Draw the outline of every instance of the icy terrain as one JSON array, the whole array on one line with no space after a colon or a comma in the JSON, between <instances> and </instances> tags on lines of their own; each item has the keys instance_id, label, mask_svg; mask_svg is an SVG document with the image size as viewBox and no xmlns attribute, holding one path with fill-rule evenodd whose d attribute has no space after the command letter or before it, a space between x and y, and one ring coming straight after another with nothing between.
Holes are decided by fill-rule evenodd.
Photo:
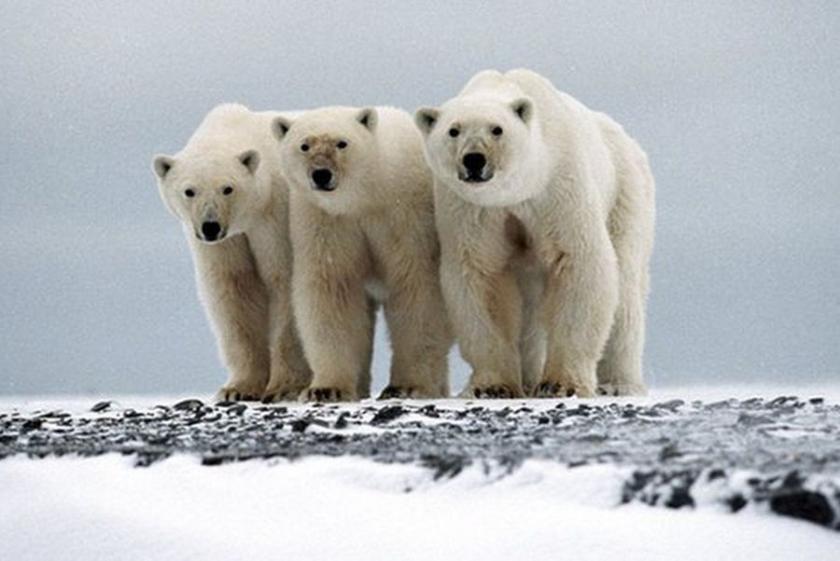
<instances>
[{"instance_id":1,"label":"icy terrain","mask_svg":"<svg viewBox=\"0 0 840 561\"><path fill-rule=\"evenodd\" d=\"M326 406L238 404L211 405L195 399L139 398L22 401L5 397L0 403L0 552L8 559L520 559L759 559L834 559L840 544L840 398L837 388L803 391L726 388L715 390L660 391L645 399L382 402Z\"/></svg>"}]
</instances>

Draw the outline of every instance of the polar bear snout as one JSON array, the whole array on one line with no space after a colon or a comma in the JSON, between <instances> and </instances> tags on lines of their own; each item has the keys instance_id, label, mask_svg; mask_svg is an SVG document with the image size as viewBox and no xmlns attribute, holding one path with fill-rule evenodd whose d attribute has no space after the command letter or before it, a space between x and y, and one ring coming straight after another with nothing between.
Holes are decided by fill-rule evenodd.
<instances>
[{"instance_id":1,"label":"polar bear snout","mask_svg":"<svg viewBox=\"0 0 840 561\"><path fill-rule=\"evenodd\" d=\"M226 233L219 222L211 220L205 221L201 224L199 239L206 242L211 242L220 241L225 237Z\"/></svg>"},{"instance_id":2,"label":"polar bear snout","mask_svg":"<svg viewBox=\"0 0 840 561\"><path fill-rule=\"evenodd\" d=\"M322 167L323 168L317 168L312 171L310 176L313 188L322 191L333 191L336 187L334 179L336 177L330 169Z\"/></svg>"},{"instance_id":3,"label":"polar bear snout","mask_svg":"<svg viewBox=\"0 0 840 561\"><path fill-rule=\"evenodd\" d=\"M462 168L459 173L459 179L465 182L472 183L482 183L490 180L493 176L493 172L491 168L488 164L487 158L482 152L469 152L463 156L461 162Z\"/></svg>"}]
</instances>

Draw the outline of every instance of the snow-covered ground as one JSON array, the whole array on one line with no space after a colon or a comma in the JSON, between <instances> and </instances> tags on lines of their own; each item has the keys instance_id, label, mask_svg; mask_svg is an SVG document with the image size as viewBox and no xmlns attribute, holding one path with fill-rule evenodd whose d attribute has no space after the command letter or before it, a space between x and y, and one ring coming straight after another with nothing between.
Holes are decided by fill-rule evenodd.
<instances>
[{"instance_id":1,"label":"snow-covered ground","mask_svg":"<svg viewBox=\"0 0 840 561\"><path fill-rule=\"evenodd\" d=\"M476 560L549 559L646 561L663 560L833 560L840 547L840 535L805 522L749 511L733 516L712 507L688 511L661 510L637 504L618 506L620 486L615 467L594 466L571 470L546 462L530 461L513 476L494 482L475 470L442 484L431 484L428 470L408 465L382 465L360 458L312 458L299 461L257 461L206 468L192 457L176 456L145 469L136 469L128 459L111 455L90 459L54 459L39 461L16 458L0 462L0 541L3 558L13 560L179 560L272 559L389 561L443 559Z\"/></svg>"},{"instance_id":2,"label":"snow-covered ground","mask_svg":"<svg viewBox=\"0 0 840 561\"><path fill-rule=\"evenodd\" d=\"M256 407L192 425L183 449L141 468L133 454L31 458L20 450L34 450L91 437L98 422L113 429L131 421L144 427L161 423L155 404L173 404L181 398L121 396L106 410L95 414L89 409L103 397L1 398L0 445L20 447L0 462L0 559L28 560L287 559L318 560L504 559L643 560L835 560L840 549L840 533L815 524L774 514L767 503L750 501L734 515L722 501L718 481L735 487L750 474L748 470L692 484L693 508L665 509L627 500L627 482L638 465L615 459L572 467L557 447L618 449L629 431L654 427L657 438L672 425L677 435L697 419L724 418L717 428L745 438L727 438L732 447L774 444L772 454L783 453L785 441L825 443L840 435L837 424L840 387L770 388L743 387L660 390L641 400L567 400L559 410L557 400L411 402L395 417L384 415L379 423L372 420L388 406L371 403L318 409L286 404L287 411ZM277 420L276 436L297 436L327 453L281 455L208 466L202 439L235 422L242 422L242 435L267 419ZM369 446L394 447L399 439L430 447L417 433L453 426L464 416L457 433L433 432L451 456L462 441L464 454L474 454L484 445L500 448L483 461L461 464L445 473L418 462L398 446L391 455L368 458ZM729 399L764 398L761 406L691 407L691 401L718 402ZM682 458L662 460L671 470L697 464L691 446L704 442L686 443ZM524 448L508 427L518 424L541 437ZM766 405L779 396L799 395L802 407ZM661 418L648 417L654 404L679 399L688 403L663 409ZM501 459L506 445L525 458L513 469ZM500 438L486 440L468 435L475 427L498 430ZM353 453L336 453L334 434L350 434L340 443ZM832 467L816 475L834 483L840 476ZM615 424L611 434L591 438L605 422ZM27 433L20 428L23 420L42 419ZM193 412L183 410L166 422L179 423ZM801 464L811 470L820 462L803 457ZM258 445L287 445L289 441L267 440ZM568 441L551 441L553 435L567 435ZM813 397L825 398L816 406L807 400ZM626 420L614 411L632 411ZM219 408L211 408L204 419L213 417ZM346 426L336 427L343 413ZM795 457L782 460L796 467ZM296 426L292 420L310 419Z\"/></svg>"}]
</instances>

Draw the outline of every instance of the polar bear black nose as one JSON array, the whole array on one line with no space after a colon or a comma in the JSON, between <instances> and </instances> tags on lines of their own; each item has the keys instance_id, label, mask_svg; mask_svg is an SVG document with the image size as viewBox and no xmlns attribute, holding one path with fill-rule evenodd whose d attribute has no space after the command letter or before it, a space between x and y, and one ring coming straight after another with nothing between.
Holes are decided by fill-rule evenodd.
<instances>
[{"instance_id":1,"label":"polar bear black nose","mask_svg":"<svg viewBox=\"0 0 840 561\"><path fill-rule=\"evenodd\" d=\"M205 240L210 241L214 241L220 237L221 230L221 226L218 222L212 221L202 222L201 230Z\"/></svg>"},{"instance_id":2,"label":"polar bear black nose","mask_svg":"<svg viewBox=\"0 0 840 561\"><path fill-rule=\"evenodd\" d=\"M475 152L465 154L462 161L464 166L471 175L479 175L485 166L486 164L486 158L483 154Z\"/></svg>"},{"instance_id":3,"label":"polar bear black nose","mask_svg":"<svg viewBox=\"0 0 840 561\"><path fill-rule=\"evenodd\" d=\"M316 186L320 189L327 189L332 179L332 172L328 169L324 168L320 168L312 171L312 179Z\"/></svg>"}]
</instances>

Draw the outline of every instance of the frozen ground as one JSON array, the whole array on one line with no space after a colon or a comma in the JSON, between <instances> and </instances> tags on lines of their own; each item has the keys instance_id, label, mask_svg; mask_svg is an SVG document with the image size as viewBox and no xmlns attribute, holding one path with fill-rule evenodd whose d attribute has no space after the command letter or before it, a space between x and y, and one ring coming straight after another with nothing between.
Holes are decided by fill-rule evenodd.
<instances>
[{"instance_id":1,"label":"frozen ground","mask_svg":"<svg viewBox=\"0 0 840 561\"><path fill-rule=\"evenodd\" d=\"M835 559L840 540L840 494L840 387L800 390L741 388L662 390L645 399L394 402L315 407L292 404L271 406L234 404L218 407L180 398L1 399L0 408L0 557L11 559L508 559L741 559Z\"/></svg>"}]
</instances>

